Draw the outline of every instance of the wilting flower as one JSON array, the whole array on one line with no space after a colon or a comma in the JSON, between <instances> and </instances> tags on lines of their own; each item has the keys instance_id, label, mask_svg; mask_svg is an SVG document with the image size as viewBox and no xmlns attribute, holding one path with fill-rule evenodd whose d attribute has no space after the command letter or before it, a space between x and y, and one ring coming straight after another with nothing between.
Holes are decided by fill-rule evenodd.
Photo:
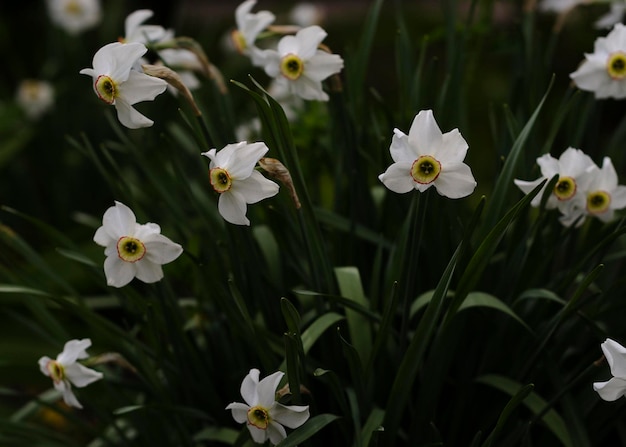
<instances>
[{"instance_id":1,"label":"wilting flower","mask_svg":"<svg viewBox=\"0 0 626 447\"><path fill-rule=\"evenodd\" d=\"M279 371L259 381L259 369L251 369L249 373L244 379L241 385L240 391L245 403L233 402L225 408L232 411L232 415L237 423L246 423L252 437L256 443L263 444L268 440L275 445L286 438L286 432L283 426L290 428L296 428L304 424L309 417L309 406L286 406L275 401L276 390L284 374Z\"/></svg>"},{"instance_id":2,"label":"wilting flower","mask_svg":"<svg viewBox=\"0 0 626 447\"><path fill-rule=\"evenodd\" d=\"M258 35L268 27L275 19L275 15L269 11L260 11L256 13L251 13L252 8L256 5L256 0L246 0L238 6L235 12L235 19L237 27L231 34L232 41L239 52L250 57L253 64L259 67L263 62L263 52L255 44Z\"/></svg>"},{"instance_id":3,"label":"wilting flower","mask_svg":"<svg viewBox=\"0 0 626 447\"><path fill-rule=\"evenodd\" d=\"M135 277L144 282L149 283L157 282L163 278L164 274L161 266L175 260L182 252L182 247L161 234L159 225L151 223L141 225L136 222L136 218L132 210L125 205L116 201L114 206L108 208L103 217L102 226L98 228L93 239L97 244L105 247L105 255L104 270L108 285L115 287L121 287L127 284Z\"/></svg>"},{"instance_id":4,"label":"wilting flower","mask_svg":"<svg viewBox=\"0 0 626 447\"><path fill-rule=\"evenodd\" d=\"M307 100L327 101L330 97L322 90L322 81L334 74L338 73L342 70L344 63L342 58L338 55L317 49L328 33L318 26L311 26L300 30L293 36L285 36L279 41L277 50L270 49L264 50L264 69L267 74L286 85L291 93Z\"/></svg>"},{"instance_id":5,"label":"wilting flower","mask_svg":"<svg viewBox=\"0 0 626 447\"><path fill-rule=\"evenodd\" d=\"M561 155L558 160L549 154L545 154L536 159L541 171L541 177L533 181L526 181L515 179L514 182L526 195L530 192L544 180L550 180L553 176L558 175L558 180L553 189L546 203L546 208L551 209L558 208L562 210L578 195L584 195L584 190L591 175L590 170L595 167L593 160L581 150L569 147ZM540 191L533 199L531 205L535 207L539 206L545 186Z\"/></svg>"},{"instance_id":6,"label":"wilting flower","mask_svg":"<svg viewBox=\"0 0 626 447\"><path fill-rule=\"evenodd\" d=\"M98 24L101 19L101 8L99 0L47 0L48 9L52 22L65 30L69 33L74 35L91 28Z\"/></svg>"},{"instance_id":7,"label":"wilting flower","mask_svg":"<svg viewBox=\"0 0 626 447\"><path fill-rule=\"evenodd\" d=\"M594 216L604 222L610 222L614 217L615 211L626 207L626 186L618 185L618 177L610 157L604 157L602 166L599 170L594 164L594 169L590 169L590 177L584 188L583 194L574 199L566 214L561 220L566 225L571 225L574 221L578 221L578 225L582 224L584 216Z\"/></svg>"},{"instance_id":8,"label":"wilting flower","mask_svg":"<svg viewBox=\"0 0 626 447\"><path fill-rule=\"evenodd\" d=\"M150 76L132 69L133 65L147 52L147 48L141 43L132 43L124 44L116 42L106 45L97 51L93 59L93 68L82 69L79 73L91 76L94 82L93 87L96 94L101 100L107 104L115 106L118 118L123 125L132 129L150 126L154 123L131 106L141 101L152 100L158 95L164 92L167 87L167 83L161 79Z\"/></svg>"},{"instance_id":9,"label":"wilting flower","mask_svg":"<svg viewBox=\"0 0 626 447\"><path fill-rule=\"evenodd\" d=\"M600 346L608 363L613 377L609 380L605 382L594 382L593 388L603 400L610 401L615 401L626 394L626 348L608 337Z\"/></svg>"},{"instance_id":10,"label":"wilting flower","mask_svg":"<svg viewBox=\"0 0 626 447\"><path fill-rule=\"evenodd\" d=\"M582 90L594 92L595 97L599 99L608 98L622 99L626 97L626 26L618 22L607 36L596 39L594 46L594 52L590 54L585 54L585 59L576 71L570 74L577 87Z\"/></svg>"},{"instance_id":11,"label":"wilting flower","mask_svg":"<svg viewBox=\"0 0 626 447\"><path fill-rule=\"evenodd\" d=\"M70 406L78 408L83 408L76 398L72 390L72 385L81 388L103 377L102 373L90 369L77 362L78 359L84 359L88 357L86 350L91 344L91 339L83 339L81 340L71 340L65 343L64 349L54 360L46 356L40 358L38 362L42 373L52 378L53 382L54 388L62 393L65 403Z\"/></svg>"},{"instance_id":12,"label":"wilting flower","mask_svg":"<svg viewBox=\"0 0 626 447\"><path fill-rule=\"evenodd\" d=\"M244 141L234 144L229 144L217 153L215 148L201 154L211 159L209 175L211 184L216 192L220 194L218 202L218 209L223 218L230 223L241 225L249 225L250 221L246 216L247 204L252 204L273 196L277 194L279 189L278 185L265 177L254 169L259 159L269 150L264 143L258 142L249 144Z\"/></svg>"},{"instance_id":13,"label":"wilting flower","mask_svg":"<svg viewBox=\"0 0 626 447\"><path fill-rule=\"evenodd\" d=\"M33 119L37 119L51 108L54 103L54 90L51 84L45 81L41 81L32 79L26 79L19 84L16 95L16 101L23 110L28 118Z\"/></svg>"},{"instance_id":14,"label":"wilting flower","mask_svg":"<svg viewBox=\"0 0 626 447\"><path fill-rule=\"evenodd\" d=\"M391 156L394 162L383 174L379 175L379 180L389 189L397 193L406 193L415 189L422 192L434 185L440 195L450 198L459 198L467 196L474 191L476 183L469 166L462 162L469 147L457 128L443 135L435 120L431 110L423 110L415 117L410 129L408 136L398 129L394 129L394 134L390 148Z\"/></svg>"}]
</instances>

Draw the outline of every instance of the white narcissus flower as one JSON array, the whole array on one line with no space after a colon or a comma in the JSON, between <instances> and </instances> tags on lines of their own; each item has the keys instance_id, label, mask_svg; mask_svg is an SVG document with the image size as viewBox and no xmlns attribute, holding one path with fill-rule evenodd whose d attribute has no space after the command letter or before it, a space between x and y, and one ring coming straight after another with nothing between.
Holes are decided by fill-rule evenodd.
<instances>
[{"instance_id":1,"label":"white narcissus flower","mask_svg":"<svg viewBox=\"0 0 626 447\"><path fill-rule=\"evenodd\" d=\"M97 244L105 247L105 255L104 270L108 286L123 287L135 277L144 282L149 283L157 282L163 278L164 274L161 266L178 258L183 251L181 246L160 234L161 229L158 224L150 223L141 225L136 222L136 217L130 208L120 202L116 201L114 206L107 209L103 216L102 225L96 232L93 239Z\"/></svg>"},{"instance_id":2,"label":"white narcissus flower","mask_svg":"<svg viewBox=\"0 0 626 447\"><path fill-rule=\"evenodd\" d=\"M433 185L440 195L453 199L460 198L470 195L476 187L476 182L468 165L463 162L468 146L458 129L443 134L437 124L431 110L423 110L418 113L411 126L408 136L398 129L394 129L394 134L390 148L390 152L394 163L382 174L378 178L387 188L396 193L406 193L413 190L423 192Z\"/></svg>"},{"instance_id":3,"label":"white narcissus flower","mask_svg":"<svg viewBox=\"0 0 626 447\"><path fill-rule=\"evenodd\" d=\"M165 91L167 87L167 82L161 79L144 74L132 69L133 65L147 52L147 48L141 43L130 43L126 44L115 42L106 45L97 51L93 59L93 68L82 69L79 73L91 76L93 80L93 88L96 94L103 102L115 106L118 118L123 125L132 129L151 126L153 122L133 108L133 104L143 101L152 100L157 96Z\"/></svg>"},{"instance_id":4,"label":"white narcissus flower","mask_svg":"<svg viewBox=\"0 0 626 447\"><path fill-rule=\"evenodd\" d=\"M270 49L264 50L264 70L270 76L275 78L287 86L290 92L306 100L328 101L329 97L323 90L322 81L334 74L339 73L344 65L343 59L338 55L329 53L318 48L319 44L323 41L327 34L320 26L311 26L300 30L293 36L285 36L279 41L277 50Z\"/></svg>"},{"instance_id":5,"label":"white narcissus flower","mask_svg":"<svg viewBox=\"0 0 626 447\"><path fill-rule=\"evenodd\" d=\"M41 357L38 362L42 373L47 376L52 377L54 388L62 393L65 403L73 408L83 408L76 398L72 390L72 385L81 388L104 377L102 373L90 369L77 362L78 359L84 359L88 357L86 350L91 344L91 339L84 339L80 340L71 340L65 343L63 351L58 355L56 359L52 359L46 356Z\"/></svg>"},{"instance_id":6,"label":"white narcissus flower","mask_svg":"<svg viewBox=\"0 0 626 447\"><path fill-rule=\"evenodd\" d=\"M125 37L121 40L125 43L139 42L138 43L147 44L162 40L168 33L162 26L156 25L142 25L146 20L153 16L153 10L142 9L141 10L137 10L128 15L125 21Z\"/></svg>"},{"instance_id":7,"label":"white narcissus flower","mask_svg":"<svg viewBox=\"0 0 626 447\"><path fill-rule=\"evenodd\" d=\"M30 79L26 79L19 84L16 95L16 101L23 110L28 118L33 120L37 119L51 109L54 103L54 90L52 86L49 82Z\"/></svg>"},{"instance_id":8,"label":"white narcissus flower","mask_svg":"<svg viewBox=\"0 0 626 447\"><path fill-rule=\"evenodd\" d=\"M246 424L254 442L262 444L269 440L274 446L287 437L284 426L294 429L305 423L310 415L308 406L286 406L275 401L276 390L284 374L279 371L259 381L259 369L251 369L249 373L244 379L241 385L240 391L245 403L233 402L225 408L232 411L232 415L236 422Z\"/></svg>"},{"instance_id":9,"label":"white narcissus flower","mask_svg":"<svg viewBox=\"0 0 626 447\"><path fill-rule=\"evenodd\" d=\"M253 204L277 194L279 189L278 185L265 177L254 169L259 159L269 150L263 141L249 144L244 141L234 144L229 144L217 153L215 148L201 154L211 159L209 175L211 184L214 190L220 194L218 202L218 209L223 218L230 223L241 225L250 225L250 221L246 216L247 204Z\"/></svg>"},{"instance_id":10,"label":"white narcissus flower","mask_svg":"<svg viewBox=\"0 0 626 447\"><path fill-rule=\"evenodd\" d=\"M600 346L608 363L613 377L609 380L605 382L594 382L593 388L603 400L610 401L615 401L626 394L626 348L608 337Z\"/></svg>"},{"instance_id":11,"label":"white narcissus flower","mask_svg":"<svg viewBox=\"0 0 626 447\"><path fill-rule=\"evenodd\" d=\"M599 37L594 44L594 52L590 54L585 54L585 59L576 71L569 75L579 89L587 91L594 92L595 98L599 99L610 98L621 99L626 97L626 26L618 22L606 37Z\"/></svg>"},{"instance_id":12,"label":"white narcissus flower","mask_svg":"<svg viewBox=\"0 0 626 447\"><path fill-rule=\"evenodd\" d=\"M239 52L250 57L254 66L261 66L263 63L263 51L258 48L255 44L258 35L274 22L276 16L269 11L260 11L256 13L250 12L256 3L256 0L246 0L237 7L235 13L235 20L237 28L231 33L231 38Z\"/></svg>"},{"instance_id":13,"label":"white narcissus flower","mask_svg":"<svg viewBox=\"0 0 626 447\"><path fill-rule=\"evenodd\" d=\"M596 166L593 160L581 150L569 147L557 159L549 154L545 154L536 159L541 171L541 177L533 181L527 181L515 179L514 183L526 194L530 192L544 180L550 180L553 176L558 175L558 180L546 203L546 209L558 208L563 211L570 202L577 196L583 195L591 175L590 170ZM535 207L539 206L545 189L545 185L533 199L531 205Z\"/></svg>"},{"instance_id":14,"label":"white narcissus flower","mask_svg":"<svg viewBox=\"0 0 626 447\"><path fill-rule=\"evenodd\" d=\"M100 0L47 0L48 9L52 22L69 33L75 35L94 27L101 21L101 9Z\"/></svg>"},{"instance_id":15,"label":"white narcissus flower","mask_svg":"<svg viewBox=\"0 0 626 447\"><path fill-rule=\"evenodd\" d=\"M593 25L597 28L612 28L616 23L621 22L623 18L626 11L626 3L622 0L617 1L613 1L610 6L610 11L598 19Z\"/></svg>"}]
</instances>

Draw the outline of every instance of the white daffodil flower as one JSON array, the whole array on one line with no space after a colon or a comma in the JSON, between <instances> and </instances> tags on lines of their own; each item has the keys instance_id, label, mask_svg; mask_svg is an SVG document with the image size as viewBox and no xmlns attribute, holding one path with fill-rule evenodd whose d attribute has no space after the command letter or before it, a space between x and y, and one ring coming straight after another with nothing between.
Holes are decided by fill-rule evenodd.
<instances>
[{"instance_id":1,"label":"white daffodil flower","mask_svg":"<svg viewBox=\"0 0 626 447\"><path fill-rule=\"evenodd\" d=\"M255 44L258 35L274 22L276 16L269 11L260 11L256 13L250 12L256 3L256 0L247 0L242 3L236 8L235 15L235 20L237 28L231 33L231 38L239 52L250 57L254 66L263 66L263 51L258 48Z\"/></svg>"},{"instance_id":2,"label":"white daffodil flower","mask_svg":"<svg viewBox=\"0 0 626 447\"><path fill-rule=\"evenodd\" d=\"M29 119L33 120L37 119L51 109L54 104L54 90L52 86L49 82L30 79L26 79L19 83L16 95L16 101Z\"/></svg>"},{"instance_id":3,"label":"white daffodil flower","mask_svg":"<svg viewBox=\"0 0 626 447\"><path fill-rule=\"evenodd\" d=\"M276 183L267 179L254 168L260 158L269 150L265 143L259 142L249 144L244 141L234 144L229 144L217 153L215 148L201 154L211 159L209 175L211 184L216 192L220 194L218 202L218 209L222 217L230 223L241 225L250 225L250 221L246 216L247 204L252 204L273 196L278 193L279 187Z\"/></svg>"},{"instance_id":4,"label":"white daffodil flower","mask_svg":"<svg viewBox=\"0 0 626 447\"><path fill-rule=\"evenodd\" d=\"M626 394L626 348L608 337L600 346L608 363L613 377L609 380L605 382L597 382L593 383L593 388L603 400L610 401L615 401Z\"/></svg>"},{"instance_id":5,"label":"white daffodil flower","mask_svg":"<svg viewBox=\"0 0 626 447\"><path fill-rule=\"evenodd\" d=\"M141 225L136 222L136 218L132 210L120 202L116 201L114 206L107 209L103 216L102 225L96 232L93 239L97 244L105 247L105 255L104 270L108 286L123 287L135 277L146 283L156 282L162 279L164 275L161 266L175 260L183 251L181 246L160 234L161 229L158 224L150 223Z\"/></svg>"},{"instance_id":6,"label":"white daffodil flower","mask_svg":"<svg viewBox=\"0 0 626 447\"><path fill-rule=\"evenodd\" d=\"M576 71L569 75L579 89L594 92L596 99L610 98L621 99L626 97L626 26L618 22L606 37L599 37L594 44L594 52L590 54L585 54L585 59Z\"/></svg>"},{"instance_id":7,"label":"white daffodil flower","mask_svg":"<svg viewBox=\"0 0 626 447\"><path fill-rule=\"evenodd\" d=\"M300 30L293 36L285 36L279 41L277 50L270 49L264 50L264 70L270 76L277 79L282 79L283 83L287 85L290 92L306 100L328 101L329 97L323 90L322 81L334 74L339 73L344 65L343 59L338 55L329 53L318 49L319 44L323 41L327 34L320 26L311 26Z\"/></svg>"},{"instance_id":8,"label":"white daffodil flower","mask_svg":"<svg viewBox=\"0 0 626 447\"><path fill-rule=\"evenodd\" d=\"M546 209L558 208L563 212L577 195L582 196L591 178L591 170L596 166L592 159L581 150L569 147L557 159L549 154L545 154L536 159L542 176L533 181L527 181L515 179L514 183L526 194L530 192L544 180L550 180L553 176L558 175L558 180L546 203ZM545 185L533 199L531 205L535 207L539 206L545 189Z\"/></svg>"},{"instance_id":9,"label":"white daffodil flower","mask_svg":"<svg viewBox=\"0 0 626 447\"><path fill-rule=\"evenodd\" d=\"M97 25L101 20L102 15L101 10L100 0L46 0L51 21L72 35L76 35Z\"/></svg>"},{"instance_id":10,"label":"white daffodil flower","mask_svg":"<svg viewBox=\"0 0 626 447\"><path fill-rule=\"evenodd\" d=\"M123 44L119 42L114 42L106 45L97 51L93 59L93 68L82 69L79 73L91 76L94 82L93 87L94 91L99 98L107 104L115 106L119 121L125 126L132 129L151 126L153 122L133 108L133 104L143 101L152 100L167 89L167 81L132 70L133 65L147 52L147 48L141 43L133 43Z\"/></svg>"},{"instance_id":11,"label":"white daffodil flower","mask_svg":"<svg viewBox=\"0 0 626 447\"><path fill-rule=\"evenodd\" d=\"M394 134L390 148L390 152L394 163L382 174L378 178L387 188L396 193L406 193L413 190L423 192L433 185L440 195L453 199L460 198L470 195L476 187L476 182L468 165L463 162L468 148L467 144L457 128L443 135L435 120L431 110L423 110L416 115L409 131L408 136L398 129L394 129Z\"/></svg>"},{"instance_id":12,"label":"white daffodil flower","mask_svg":"<svg viewBox=\"0 0 626 447\"><path fill-rule=\"evenodd\" d=\"M157 25L143 25L144 22L153 16L153 10L143 9L137 10L128 15L125 21L125 35L121 42L130 43L134 42L138 43L147 44L153 43L161 40L167 36L168 31L161 26Z\"/></svg>"},{"instance_id":13,"label":"white daffodil flower","mask_svg":"<svg viewBox=\"0 0 626 447\"><path fill-rule=\"evenodd\" d=\"M287 437L284 426L293 429L298 427L306 422L310 415L308 406L286 406L275 401L276 390L284 374L279 371L259 381L259 369L251 369L249 373L244 379L241 385L240 391L245 403L232 402L225 408L232 411L232 415L236 422L246 424L254 442L262 444L269 440L274 446Z\"/></svg>"},{"instance_id":14,"label":"white daffodil flower","mask_svg":"<svg viewBox=\"0 0 626 447\"><path fill-rule=\"evenodd\" d=\"M607 29L611 28L617 23L621 22L626 12L626 3L622 0L614 1L611 3L609 12L599 18L594 24L595 28L602 29L602 28Z\"/></svg>"},{"instance_id":15,"label":"white daffodil flower","mask_svg":"<svg viewBox=\"0 0 626 447\"><path fill-rule=\"evenodd\" d=\"M591 176L584 188L582 194L574 199L560 220L564 225L568 226L577 220L578 226L582 225L585 216L592 216L597 218L604 222L608 222L614 219L615 211L626 207L626 186L618 185L618 177L610 157L604 157L602 168L598 169L594 164L595 169L590 170Z\"/></svg>"},{"instance_id":16,"label":"white daffodil flower","mask_svg":"<svg viewBox=\"0 0 626 447\"><path fill-rule=\"evenodd\" d=\"M62 393L65 403L71 407L82 408L72 390L72 385L81 388L104 377L102 373L90 369L77 362L78 359L84 359L88 357L86 350L91 344L91 339L84 339L80 340L71 340L65 343L63 351L54 360L46 356L40 358L38 362L42 373L47 376L52 377L54 388Z\"/></svg>"}]
</instances>

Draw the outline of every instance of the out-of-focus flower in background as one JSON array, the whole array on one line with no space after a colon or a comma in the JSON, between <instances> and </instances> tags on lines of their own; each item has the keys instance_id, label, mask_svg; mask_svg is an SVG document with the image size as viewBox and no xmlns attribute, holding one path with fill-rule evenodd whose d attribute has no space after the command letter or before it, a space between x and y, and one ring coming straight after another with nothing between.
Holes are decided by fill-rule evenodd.
<instances>
[{"instance_id":1,"label":"out-of-focus flower in background","mask_svg":"<svg viewBox=\"0 0 626 447\"><path fill-rule=\"evenodd\" d=\"M321 5L309 2L299 2L289 11L289 19L292 23L301 27L306 27L314 25L319 25L322 23L325 16L325 11Z\"/></svg>"},{"instance_id":2,"label":"out-of-focus flower in background","mask_svg":"<svg viewBox=\"0 0 626 447\"><path fill-rule=\"evenodd\" d=\"M84 31L92 28L99 24L102 17L100 0L47 0L48 11L52 22L72 35L76 35Z\"/></svg>"},{"instance_id":3,"label":"out-of-focus flower in background","mask_svg":"<svg viewBox=\"0 0 626 447\"><path fill-rule=\"evenodd\" d=\"M24 79L18 86L16 94L16 102L22 109L28 118L32 120L36 120L51 109L54 105L54 89L49 82L35 79Z\"/></svg>"}]
</instances>

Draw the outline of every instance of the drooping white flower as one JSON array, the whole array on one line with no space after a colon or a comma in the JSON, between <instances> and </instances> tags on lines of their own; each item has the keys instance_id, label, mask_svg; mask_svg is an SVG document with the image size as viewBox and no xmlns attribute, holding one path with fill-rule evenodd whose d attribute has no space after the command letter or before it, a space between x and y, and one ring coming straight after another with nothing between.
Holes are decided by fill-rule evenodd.
<instances>
[{"instance_id":1,"label":"drooping white flower","mask_svg":"<svg viewBox=\"0 0 626 447\"><path fill-rule=\"evenodd\" d=\"M263 62L263 51L258 48L255 44L258 35L274 22L276 16L269 11L260 11L256 13L250 12L256 3L256 0L246 0L237 7L235 13L235 20L237 28L231 33L231 38L239 52L250 57L254 66L262 66Z\"/></svg>"},{"instance_id":2,"label":"drooping white flower","mask_svg":"<svg viewBox=\"0 0 626 447\"><path fill-rule=\"evenodd\" d=\"M123 125L132 129L151 126L153 122L133 108L133 104L143 101L152 100L157 96L165 91L167 84L164 80L150 76L132 69L133 65L146 53L147 49L142 43L130 43L126 44L115 42L106 45L97 51L93 59L93 68L82 69L80 73L93 77L93 90L99 98L107 104L115 106L118 118Z\"/></svg>"},{"instance_id":3,"label":"drooping white flower","mask_svg":"<svg viewBox=\"0 0 626 447\"><path fill-rule=\"evenodd\" d=\"M285 36L279 41L277 50L270 49L264 50L264 70L270 76L280 80L286 85L290 92L306 100L328 101L329 97L323 90L322 81L334 74L338 73L342 70L344 63L342 58L338 55L329 53L318 48L319 44L323 41L327 34L320 26L311 26L300 30L293 36Z\"/></svg>"},{"instance_id":4,"label":"drooping white flower","mask_svg":"<svg viewBox=\"0 0 626 447\"><path fill-rule=\"evenodd\" d=\"M626 394L626 348L608 337L600 346L608 363L613 377L609 380L605 382L594 382L593 388L603 400L610 401L615 401Z\"/></svg>"},{"instance_id":5,"label":"drooping white flower","mask_svg":"<svg viewBox=\"0 0 626 447\"><path fill-rule=\"evenodd\" d=\"M626 97L626 26L618 22L606 37L599 37L594 44L594 52L590 54L585 54L585 59L576 71L569 75L579 89L593 92L596 99L610 98L621 99Z\"/></svg>"},{"instance_id":6,"label":"drooping white flower","mask_svg":"<svg viewBox=\"0 0 626 447\"><path fill-rule=\"evenodd\" d=\"M102 226L98 228L93 239L97 244L105 247L105 255L104 270L108 285L119 288L127 284L135 277L144 282L149 283L157 282L163 278L164 274L161 266L175 260L183 251L181 246L160 234L161 229L158 224L150 223L141 225L136 222L136 218L132 210L120 202L115 201L115 206L108 208L103 217Z\"/></svg>"},{"instance_id":7,"label":"drooping white flower","mask_svg":"<svg viewBox=\"0 0 626 447\"><path fill-rule=\"evenodd\" d=\"M48 9L52 22L72 35L76 35L97 25L101 20L101 9L100 0L47 0Z\"/></svg>"},{"instance_id":8,"label":"drooping white flower","mask_svg":"<svg viewBox=\"0 0 626 447\"><path fill-rule=\"evenodd\" d=\"M19 83L16 95L16 102L24 111L27 117L33 120L37 119L51 109L54 104L54 90L52 86L49 82L32 79L26 79Z\"/></svg>"},{"instance_id":9,"label":"drooping white flower","mask_svg":"<svg viewBox=\"0 0 626 447\"><path fill-rule=\"evenodd\" d=\"M72 390L72 385L81 388L89 384L102 378L103 374L97 371L87 368L76 361L80 359L84 359L88 357L86 350L91 344L91 339L84 339L80 340L71 340L65 343L63 351L58 355L56 359L52 359L46 356L41 357L38 362L42 373L47 376L52 377L54 388L62 393L65 403L70 406L77 408L82 408Z\"/></svg>"},{"instance_id":10,"label":"drooping white flower","mask_svg":"<svg viewBox=\"0 0 626 447\"><path fill-rule=\"evenodd\" d=\"M600 29L604 28L608 29L613 27L617 23L621 22L626 12L626 3L622 0L617 1L613 1L610 5L610 10L604 15L599 18L594 24L595 27Z\"/></svg>"},{"instance_id":11,"label":"drooping white flower","mask_svg":"<svg viewBox=\"0 0 626 447\"><path fill-rule=\"evenodd\" d=\"M440 195L453 199L467 196L475 190L476 182L468 165L463 162L468 148L468 145L457 128L443 135L437 124L431 110L422 110L414 118L408 136L398 129L394 129L394 134L390 148L390 152L394 163L382 174L377 178L389 189L397 193L406 193L413 190L423 192L433 185Z\"/></svg>"},{"instance_id":12,"label":"drooping white flower","mask_svg":"<svg viewBox=\"0 0 626 447\"><path fill-rule=\"evenodd\" d=\"M562 212L575 197L583 195L591 176L591 171L595 166L593 160L581 150L569 147L557 159L549 154L545 154L536 159L542 176L533 181L526 181L515 179L514 183L526 194L530 192L544 180L550 180L553 176L558 175L558 180L546 203L546 209L559 208ZM539 206L545 189L545 185L533 199L531 205L535 207Z\"/></svg>"},{"instance_id":13,"label":"drooping white flower","mask_svg":"<svg viewBox=\"0 0 626 447\"><path fill-rule=\"evenodd\" d=\"M259 369L251 369L249 373L244 379L241 385L240 391L245 403L232 402L225 408L232 411L232 415L236 422L246 424L254 442L262 444L269 440L274 446L287 437L284 426L294 429L305 423L310 415L308 406L286 406L275 401L276 390L284 374L279 371L266 377L259 381Z\"/></svg>"},{"instance_id":14,"label":"drooping white flower","mask_svg":"<svg viewBox=\"0 0 626 447\"><path fill-rule=\"evenodd\" d=\"M121 40L125 43L129 43L136 42L144 44L148 44L162 40L167 36L167 30L161 26L157 25L144 25L143 23L151 17L153 16L153 10L142 9L141 10L137 10L128 15L125 20L125 37Z\"/></svg>"},{"instance_id":15,"label":"drooping white flower","mask_svg":"<svg viewBox=\"0 0 626 447\"><path fill-rule=\"evenodd\" d=\"M273 196L277 194L279 189L278 185L265 177L254 169L259 159L269 150L264 143L258 142L249 144L244 141L234 144L229 144L217 153L215 148L201 154L211 159L209 175L211 184L214 190L220 194L218 202L218 209L223 218L230 223L241 225L250 225L250 221L246 216L247 204L252 204Z\"/></svg>"},{"instance_id":16,"label":"drooping white flower","mask_svg":"<svg viewBox=\"0 0 626 447\"><path fill-rule=\"evenodd\" d=\"M626 207L626 186L618 185L618 177L610 157L604 157L602 166L599 170L594 164L595 169L590 169L590 177L583 189L583 194L576 196L569 207L564 211L564 215L561 219L563 224L569 226L576 220L580 226L583 222L585 216L592 216L597 218L604 222L608 222L614 219L615 211Z\"/></svg>"}]
</instances>

